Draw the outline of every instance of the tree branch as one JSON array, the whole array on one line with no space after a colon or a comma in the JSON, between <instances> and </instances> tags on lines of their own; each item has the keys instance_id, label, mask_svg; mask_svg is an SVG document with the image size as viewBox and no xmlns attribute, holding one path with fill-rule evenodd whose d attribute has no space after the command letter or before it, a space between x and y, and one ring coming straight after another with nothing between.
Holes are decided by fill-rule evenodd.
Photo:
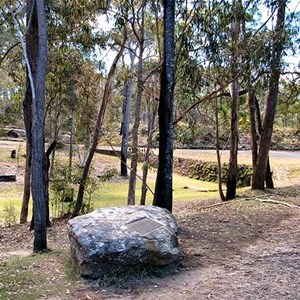
<instances>
[{"instance_id":1,"label":"tree branch","mask_svg":"<svg viewBox=\"0 0 300 300\"><path fill-rule=\"evenodd\" d=\"M16 43L7 49L3 56L0 58L0 67L3 61L9 53L11 51L17 46L22 43L20 42L18 42Z\"/></svg>"},{"instance_id":2,"label":"tree branch","mask_svg":"<svg viewBox=\"0 0 300 300\"><path fill-rule=\"evenodd\" d=\"M16 27L16 29L17 35L21 43L23 52L24 58L28 73L28 76L30 84L32 96L33 103L36 97L36 92L35 88L32 74L31 67L26 49L26 45L19 27L19 24L13 12L11 7L10 6L10 11L13 18L14 23Z\"/></svg>"}]
</instances>

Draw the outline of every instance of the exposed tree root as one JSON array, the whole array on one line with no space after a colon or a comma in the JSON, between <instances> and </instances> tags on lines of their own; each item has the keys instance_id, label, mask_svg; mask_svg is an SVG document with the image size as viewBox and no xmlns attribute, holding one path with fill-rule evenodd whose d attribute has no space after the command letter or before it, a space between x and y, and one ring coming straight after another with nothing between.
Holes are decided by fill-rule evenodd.
<instances>
[{"instance_id":1,"label":"exposed tree root","mask_svg":"<svg viewBox=\"0 0 300 300\"><path fill-rule=\"evenodd\" d=\"M278 204L286 206L293 208L300 208L300 206L299 206L295 204L282 201L270 199L254 198L247 198L243 200L249 201L254 200L254 201L265 202L269 203Z\"/></svg>"}]
</instances>

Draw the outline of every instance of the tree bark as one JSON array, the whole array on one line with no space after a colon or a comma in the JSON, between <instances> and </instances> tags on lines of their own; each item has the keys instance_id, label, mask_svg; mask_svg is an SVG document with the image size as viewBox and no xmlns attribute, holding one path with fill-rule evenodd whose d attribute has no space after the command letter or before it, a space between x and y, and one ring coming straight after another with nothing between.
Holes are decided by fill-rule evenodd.
<instances>
[{"instance_id":1,"label":"tree bark","mask_svg":"<svg viewBox=\"0 0 300 300\"><path fill-rule=\"evenodd\" d=\"M24 182L23 197L20 218L20 223L22 224L27 222L29 206L31 183L31 152L32 136L31 132L32 122L32 97L30 85L27 75L27 80L25 97L23 103L23 115L26 134L26 158L25 165Z\"/></svg>"},{"instance_id":2,"label":"tree bark","mask_svg":"<svg viewBox=\"0 0 300 300\"><path fill-rule=\"evenodd\" d=\"M237 164L238 142L238 103L239 99L238 92L238 83L234 80L232 84L232 95L231 118L231 122L230 155L228 169L228 175L226 185L227 189L226 194L226 200L234 199L236 195L237 169Z\"/></svg>"},{"instance_id":3,"label":"tree bark","mask_svg":"<svg viewBox=\"0 0 300 300\"><path fill-rule=\"evenodd\" d=\"M217 156L218 174L218 188L220 197L222 201L226 201L226 198L223 191L222 184L222 174L221 159L220 152L219 133L219 119L218 112L219 114L218 107L218 97L215 97L215 111L216 129L216 152Z\"/></svg>"},{"instance_id":4,"label":"tree bark","mask_svg":"<svg viewBox=\"0 0 300 300\"><path fill-rule=\"evenodd\" d=\"M139 34L137 38L139 45L138 65L137 72L137 93L135 98L134 109L134 122L132 130L132 134L131 157L131 164L129 181L128 196L128 205L135 205L136 180L137 168L139 152L138 147L138 133L140 122L141 105L142 99L144 82L143 79L143 65L144 43L144 4L142 4L141 11L142 17L141 15L141 20Z\"/></svg>"},{"instance_id":5,"label":"tree bark","mask_svg":"<svg viewBox=\"0 0 300 300\"><path fill-rule=\"evenodd\" d=\"M46 203L47 187L44 174L45 174L45 162L44 139L44 111L45 87L47 60L47 32L44 0L35 1L29 0L27 2L27 20L30 21L33 31L35 42L38 47L38 56L33 58L36 60L36 73L33 77L34 79L35 97L32 97L32 160L31 164L32 168L32 192L34 207L34 243L33 248L34 252L39 252L47 250L47 239L46 230L47 226L46 219ZM30 17L32 11L32 16Z\"/></svg>"},{"instance_id":6,"label":"tree bark","mask_svg":"<svg viewBox=\"0 0 300 300\"><path fill-rule=\"evenodd\" d=\"M255 95L254 99L254 103L256 112L256 116L258 127L258 131L260 138L262 134L262 123L259 104L257 97ZM273 189L274 187L274 186L271 169L270 164L270 159L268 155L267 165L266 176L265 182L266 180L266 187L269 188ZM254 175L256 171L256 166L258 154L258 149L255 150L257 151L256 156L255 167L253 167L253 170L255 170L253 173ZM256 143L257 145L257 142Z\"/></svg>"},{"instance_id":7,"label":"tree bark","mask_svg":"<svg viewBox=\"0 0 300 300\"><path fill-rule=\"evenodd\" d=\"M237 75L238 73L238 48L240 29L240 23L238 14L240 3L234 0L232 4L233 16L233 20L231 26L232 42L231 65L231 70L232 82L230 86L230 92L232 101L231 108L231 126L230 149L230 154L228 170L228 175L226 185L227 189L226 194L226 200L234 199L236 195L237 169L238 141L238 117L239 95L239 88Z\"/></svg>"},{"instance_id":8,"label":"tree bark","mask_svg":"<svg viewBox=\"0 0 300 300\"><path fill-rule=\"evenodd\" d=\"M161 85L159 107L159 147L158 168L153 205L168 209L171 213L173 204L173 133L173 109L174 87L174 74L175 66L174 57L175 41L174 37L175 17L175 0L164 0L164 42L163 61L161 79Z\"/></svg>"},{"instance_id":9,"label":"tree bark","mask_svg":"<svg viewBox=\"0 0 300 300\"><path fill-rule=\"evenodd\" d=\"M257 157L258 149L257 140L258 134L256 129L255 112L255 93L251 90L249 90L248 95L248 103L249 113L250 125L251 141L252 161L253 172L255 172L256 166Z\"/></svg>"},{"instance_id":10,"label":"tree bark","mask_svg":"<svg viewBox=\"0 0 300 300\"><path fill-rule=\"evenodd\" d=\"M134 56L131 50L129 53L131 61L130 74L125 83L123 96L124 100L123 105L123 120L121 130L122 137L121 150L121 176L126 177L128 176L127 168L128 146L129 131L130 115L131 100L132 96L133 81L132 74L134 70Z\"/></svg>"},{"instance_id":11,"label":"tree bark","mask_svg":"<svg viewBox=\"0 0 300 300\"><path fill-rule=\"evenodd\" d=\"M148 188L147 183L147 179L149 167L150 156L150 152L152 147L152 143L154 130L155 119L157 111L157 103L155 103L152 114L149 114L148 118L148 130L147 145L144 159L143 170L142 181L141 198L140 203L141 205L145 205L146 201L146 196ZM149 109L150 111L150 106Z\"/></svg>"},{"instance_id":12,"label":"tree bark","mask_svg":"<svg viewBox=\"0 0 300 300\"><path fill-rule=\"evenodd\" d=\"M102 102L99 110L97 119L92 139L92 143L89 148L86 160L83 169L82 175L80 180L78 192L74 210L72 214L72 218L78 215L82 206L86 180L88 177L89 170L95 151L97 147L101 129L103 124L104 119L107 106L109 102L112 86L112 82L115 71L119 60L123 52L125 44L127 39L127 35L125 29L124 29L122 42L119 51L116 56L109 71L104 90Z\"/></svg>"},{"instance_id":13,"label":"tree bark","mask_svg":"<svg viewBox=\"0 0 300 300\"><path fill-rule=\"evenodd\" d=\"M284 41L285 10L286 2L285 0L278 0L277 3L278 3L277 18L273 40L273 47L271 63L271 73L270 75L266 109L262 132L260 141L259 150L255 172L253 176L253 182L252 187L255 189L264 189L264 184L266 177L266 173L268 161L270 147L276 110L277 103L279 82L280 74L280 63L283 49Z\"/></svg>"}]
</instances>

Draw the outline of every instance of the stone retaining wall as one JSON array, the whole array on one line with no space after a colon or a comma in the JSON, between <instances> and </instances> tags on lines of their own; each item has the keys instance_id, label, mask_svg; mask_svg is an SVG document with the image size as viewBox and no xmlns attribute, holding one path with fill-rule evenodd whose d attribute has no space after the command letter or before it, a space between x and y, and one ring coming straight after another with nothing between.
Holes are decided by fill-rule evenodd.
<instances>
[{"instance_id":1,"label":"stone retaining wall","mask_svg":"<svg viewBox=\"0 0 300 300\"><path fill-rule=\"evenodd\" d=\"M218 178L217 171L218 170L216 162L211 162L195 160L182 158L174 157L173 162L174 162L173 167L175 172L181 175L200 180L213 182L217 182ZM237 182L237 186L240 187L251 186L252 169L249 165L239 165L238 167ZM228 169L228 164L222 164L222 182L226 184ZM157 156L152 155L150 161L150 166L157 168Z\"/></svg>"}]
</instances>

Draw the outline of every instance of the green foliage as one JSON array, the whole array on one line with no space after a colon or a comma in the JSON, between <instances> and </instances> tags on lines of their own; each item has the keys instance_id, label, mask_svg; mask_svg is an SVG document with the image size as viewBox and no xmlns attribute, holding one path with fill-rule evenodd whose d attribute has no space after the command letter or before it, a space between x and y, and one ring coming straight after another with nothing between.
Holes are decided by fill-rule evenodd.
<instances>
[{"instance_id":1,"label":"green foliage","mask_svg":"<svg viewBox=\"0 0 300 300\"><path fill-rule=\"evenodd\" d=\"M50 201L52 209L52 217L57 218L63 217L70 214L73 211L76 200L74 196L77 190L77 186L80 179L82 170L78 168L74 168L70 171L68 166L60 162L56 162L54 169L53 175L50 184L50 188L51 192L50 196ZM94 204L93 197L94 193L98 191L101 187L103 183L109 181L119 173L116 169L109 169L105 171L104 170L103 174L96 176L90 174L84 183L85 192L84 200L82 205L81 212L83 214L90 212L94 209Z\"/></svg>"},{"instance_id":2,"label":"green foliage","mask_svg":"<svg viewBox=\"0 0 300 300\"><path fill-rule=\"evenodd\" d=\"M76 181L78 177L78 174L70 173L68 166L61 163L57 162L53 170L52 178L50 182L50 202L52 210L51 212L53 218L62 217L67 214L67 215L71 213L74 203L74 190L76 185Z\"/></svg>"}]
</instances>

